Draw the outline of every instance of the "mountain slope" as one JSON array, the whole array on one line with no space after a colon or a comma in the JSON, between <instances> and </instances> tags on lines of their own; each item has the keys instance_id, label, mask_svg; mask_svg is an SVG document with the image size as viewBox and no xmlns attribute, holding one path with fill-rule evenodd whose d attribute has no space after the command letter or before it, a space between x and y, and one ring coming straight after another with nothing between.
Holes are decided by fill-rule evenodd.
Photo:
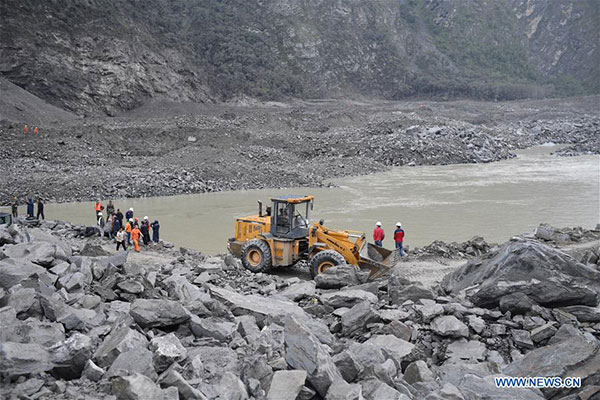
<instances>
[{"instance_id":1,"label":"mountain slope","mask_svg":"<svg viewBox=\"0 0 600 400\"><path fill-rule=\"evenodd\" d=\"M0 75L53 104L75 112L112 114L134 108L151 98L203 102L220 101L241 94L267 99L287 97L330 97L359 96L397 99L409 96L460 97L499 99L594 93L599 93L598 46L598 3L594 0L472 0L454 1L432 0L381 0L370 2L359 0L127 0L116 2L107 0L67 1L5 0L0 5L4 23L0 25Z\"/></svg>"}]
</instances>

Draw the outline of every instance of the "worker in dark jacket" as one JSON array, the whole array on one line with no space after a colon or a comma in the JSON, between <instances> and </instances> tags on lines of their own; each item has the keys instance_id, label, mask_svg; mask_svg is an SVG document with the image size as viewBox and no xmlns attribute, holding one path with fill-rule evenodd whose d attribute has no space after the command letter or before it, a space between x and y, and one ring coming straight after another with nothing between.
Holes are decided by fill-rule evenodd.
<instances>
[{"instance_id":1,"label":"worker in dark jacket","mask_svg":"<svg viewBox=\"0 0 600 400\"><path fill-rule=\"evenodd\" d=\"M13 197L13 201L11 205L12 213L13 218L16 219L18 216L18 201L17 197Z\"/></svg>"},{"instance_id":2,"label":"worker in dark jacket","mask_svg":"<svg viewBox=\"0 0 600 400\"><path fill-rule=\"evenodd\" d=\"M382 228L381 229L382 223L379 221L377 221L376 226L373 233L373 237L375 245L382 247L382 242L385 238L385 234Z\"/></svg>"},{"instance_id":3,"label":"worker in dark jacket","mask_svg":"<svg viewBox=\"0 0 600 400\"><path fill-rule=\"evenodd\" d=\"M399 253L401 257L404 255L403 250L403 241L405 234L405 233L400 222L396 222L396 229L394 233L394 239L396 246L396 250L400 252Z\"/></svg>"},{"instance_id":4,"label":"worker in dark jacket","mask_svg":"<svg viewBox=\"0 0 600 400\"><path fill-rule=\"evenodd\" d=\"M113 203L110 199L106 207L107 215L112 216L115 212L114 204Z\"/></svg>"},{"instance_id":5,"label":"worker in dark jacket","mask_svg":"<svg viewBox=\"0 0 600 400\"><path fill-rule=\"evenodd\" d=\"M28 197L27 200L26 205L27 203L27 218L33 219L34 217L34 201L32 197Z\"/></svg>"},{"instance_id":6,"label":"worker in dark jacket","mask_svg":"<svg viewBox=\"0 0 600 400\"><path fill-rule=\"evenodd\" d=\"M156 220L151 224L153 235L152 233L152 238L153 242L158 243L159 241L159 231L160 225L158 220Z\"/></svg>"},{"instance_id":7,"label":"worker in dark jacket","mask_svg":"<svg viewBox=\"0 0 600 400\"><path fill-rule=\"evenodd\" d=\"M112 233L112 237L116 237L117 233L119 232L122 226L119 220L115 214L113 214Z\"/></svg>"},{"instance_id":8,"label":"worker in dark jacket","mask_svg":"<svg viewBox=\"0 0 600 400\"><path fill-rule=\"evenodd\" d=\"M126 212L125 217L125 219L129 221L131 218L132 220L134 216L134 212L133 208L131 208Z\"/></svg>"},{"instance_id":9,"label":"worker in dark jacket","mask_svg":"<svg viewBox=\"0 0 600 400\"><path fill-rule=\"evenodd\" d=\"M117 209L117 210L116 214L115 214L119 221L121 226L124 226L123 221L124 216L120 209Z\"/></svg>"},{"instance_id":10,"label":"worker in dark jacket","mask_svg":"<svg viewBox=\"0 0 600 400\"><path fill-rule=\"evenodd\" d=\"M41 198L38 197L37 200L37 215L36 219L40 220L40 215L43 221L45 219L44 210L44 204Z\"/></svg>"},{"instance_id":11,"label":"worker in dark jacket","mask_svg":"<svg viewBox=\"0 0 600 400\"><path fill-rule=\"evenodd\" d=\"M141 229L142 237L144 245L148 245L150 241L150 237L149 230L150 229L149 224L148 218L149 217L145 216L141 224L140 231Z\"/></svg>"}]
</instances>

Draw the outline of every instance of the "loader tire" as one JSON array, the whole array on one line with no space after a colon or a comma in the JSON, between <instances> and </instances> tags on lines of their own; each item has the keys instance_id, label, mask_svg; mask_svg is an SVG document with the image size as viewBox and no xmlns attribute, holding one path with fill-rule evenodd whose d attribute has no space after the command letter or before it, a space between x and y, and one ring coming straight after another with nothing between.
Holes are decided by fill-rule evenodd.
<instances>
[{"instance_id":1,"label":"loader tire","mask_svg":"<svg viewBox=\"0 0 600 400\"><path fill-rule=\"evenodd\" d=\"M310 261L309 265L312 278L314 279L317 275L332 267L343 264L346 262L343 256L339 253L333 250L324 250L315 254Z\"/></svg>"},{"instance_id":2,"label":"loader tire","mask_svg":"<svg viewBox=\"0 0 600 400\"><path fill-rule=\"evenodd\" d=\"M241 253L241 260L244 267L254 273L264 272L265 271L272 266L272 255L268 244L264 240L254 239L247 242L242 246Z\"/></svg>"}]
</instances>

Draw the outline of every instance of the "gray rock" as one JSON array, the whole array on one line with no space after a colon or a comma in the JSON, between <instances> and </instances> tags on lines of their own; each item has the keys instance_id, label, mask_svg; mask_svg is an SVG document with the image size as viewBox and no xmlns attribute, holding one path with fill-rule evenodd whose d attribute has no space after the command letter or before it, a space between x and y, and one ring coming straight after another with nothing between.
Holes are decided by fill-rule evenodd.
<instances>
[{"instance_id":1,"label":"gray rock","mask_svg":"<svg viewBox=\"0 0 600 400\"><path fill-rule=\"evenodd\" d=\"M447 275L442 282L442 287L447 293L456 294L468 288L466 295L477 306L496 307L503 296L517 292L523 293L542 306L555 307L574 305L582 305L597 306L600 289L600 271L578 262L570 256L558 250L532 240L510 241L497 251L470 261L464 266Z\"/></svg>"},{"instance_id":2,"label":"gray rock","mask_svg":"<svg viewBox=\"0 0 600 400\"><path fill-rule=\"evenodd\" d=\"M131 306L130 314L138 325L144 328L174 326L190 320L190 316L186 309L177 301L167 300L136 299Z\"/></svg>"},{"instance_id":3,"label":"gray rock","mask_svg":"<svg viewBox=\"0 0 600 400\"><path fill-rule=\"evenodd\" d=\"M379 347L385 356L392 359L395 363L397 368L401 368L401 364L404 358L410 354L411 354L415 346L408 342L398 338L393 335L375 335L368 340L363 344Z\"/></svg>"},{"instance_id":4,"label":"gray rock","mask_svg":"<svg viewBox=\"0 0 600 400\"><path fill-rule=\"evenodd\" d=\"M127 279L129 280L122 281L117 284L117 287L123 291L123 292L133 294L139 294L143 292L145 288L143 284L137 281L132 279Z\"/></svg>"},{"instance_id":5,"label":"gray rock","mask_svg":"<svg viewBox=\"0 0 600 400\"><path fill-rule=\"evenodd\" d=\"M445 383L441 388L430 394L425 397L425 400L465 400L465 398L457 387L449 383Z\"/></svg>"},{"instance_id":6,"label":"gray rock","mask_svg":"<svg viewBox=\"0 0 600 400\"><path fill-rule=\"evenodd\" d=\"M187 356L187 351L173 332L166 335L154 338L150 343L150 350L154 353L152 358L154 367L157 372L160 373L167 369L173 362L179 362L184 360Z\"/></svg>"},{"instance_id":7,"label":"gray rock","mask_svg":"<svg viewBox=\"0 0 600 400\"><path fill-rule=\"evenodd\" d=\"M35 277L45 275L46 271L44 268L22 259L5 259L0 261L0 288L9 289L14 286L31 277Z\"/></svg>"},{"instance_id":8,"label":"gray rock","mask_svg":"<svg viewBox=\"0 0 600 400\"><path fill-rule=\"evenodd\" d=\"M331 384L325 397L326 400L363 400L362 391L362 387L357 384L349 384L342 379L338 379L340 380L336 380Z\"/></svg>"},{"instance_id":9,"label":"gray rock","mask_svg":"<svg viewBox=\"0 0 600 400\"><path fill-rule=\"evenodd\" d=\"M436 318L431 322L430 326L433 331L441 336L458 338L461 337L468 337L468 327L454 316L441 316Z\"/></svg>"},{"instance_id":10,"label":"gray rock","mask_svg":"<svg viewBox=\"0 0 600 400\"><path fill-rule=\"evenodd\" d=\"M13 376L35 374L42 372L51 370L54 366L49 353L45 348L38 344L28 343L4 342L0 344L0 370L4 375Z\"/></svg>"},{"instance_id":11,"label":"gray rock","mask_svg":"<svg viewBox=\"0 0 600 400\"><path fill-rule=\"evenodd\" d=\"M388 280L388 292L390 303L399 305L408 300L415 301L422 299L434 299L435 297L434 293L429 289L417 283L407 281L396 272L392 272Z\"/></svg>"},{"instance_id":12,"label":"gray rock","mask_svg":"<svg viewBox=\"0 0 600 400\"><path fill-rule=\"evenodd\" d=\"M409 400L410 398L403 394L402 394L392 387L383 382L378 379L374 378L369 378L371 379L364 380L360 382L361 386L362 386L364 398L367 400L377 400L381 399L392 400Z\"/></svg>"},{"instance_id":13,"label":"gray rock","mask_svg":"<svg viewBox=\"0 0 600 400\"><path fill-rule=\"evenodd\" d=\"M592 307L579 305L564 307L563 310L573 315L581 322L600 322L600 306L596 307Z\"/></svg>"},{"instance_id":14,"label":"gray rock","mask_svg":"<svg viewBox=\"0 0 600 400\"><path fill-rule=\"evenodd\" d=\"M286 320L285 327L285 343L286 349L285 358L289 366L295 369L306 370L308 380L321 396L325 396L330 385L337 379L343 379L335 364L324 347L308 328L302 325L294 318L291 317Z\"/></svg>"},{"instance_id":15,"label":"gray rock","mask_svg":"<svg viewBox=\"0 0 600 400\"><path fill-rule=\"evenodd\" d=\"M530 297L520 291L515 293L511 293L501 297L499 301L499 305L500 309L503 313L510 311L512 315L524 314L532 309L536 305L534 301Z\"/></svg>"},{"instance_id":16,"label":"gray rock","mask_svg":"<svg viewBox=\"0 0 600 400\"><path fill-rule=\"evenodd\" d=\"M358 360L357 361L351 352L347 351L342 351L331 358L340 372L345 381L349 382L353 382L357 378L359 374L363 369Z\"/></svg>"},{"instance_id":17,"label":"gray rock","mask_svg":"<svg viewBox=\"0 0 600 400\"><path fill-rule=\"evenodd\" d=\"M307 375L306 371L302 370L288 370L284 371L277 371L274 373L267 397L268 400L295 400L305 383Z\"/></svg>"},{"instance_id":18,"label":"gray rock","mask_svg":"<svg viewBox=\"0 0 600 400\"><path fill-rule=\"evenodd\" d=\"M248 400L249 398L246 388L244 384L236 375L229 371L227 371L222 376L219 383L220 389L219 391L220 397L233 400Z\"/></svg>"},{"instance_id":19,"label":"gray rock","mask_svg":"<svg viewBox=\"0 0 600 400\"><path fill-rule=\"evenodd\" d=\"M353 286L365 283L368 278L369 272L361 271L356 267L349 265L339 265L328 269L322 273L317 275L315 278L316 287L324 289L338 289L347 286Z\"/></svg>"},{"instance_id":20,"label":"gray rock","mask_svg":"<svg viewBox=\"0 0 600 400\"><path fill-rule=\"evenodd\" d=\"M545 397L537 391L532 389L496 387L494 380L489 377L482 377L472 374L466 374L462 378L458 387L466 400L490 399L499 400L541 400Z\"/></svg>"},{"instance_id":21,"label":"gray rock","mask_svg":"<svg viewBox=\"0 0 600 400\"><path fill-rule=\"evenodd\" d=\"M353 369L357 369L359 378L372 376L376 375L375 370L386 362L386 357L383 352L383 350L378 344L360 343L353 343L346 351L350 356L350 362L354 363Z\"/></svg>"},{"instance_id":22,"label":"gray rock","mask_svg":"<svg viewBox=\"0 0 600 400\"><path fill-rule=\"evenodd\" d=\"M553 323L549 323L533 329L531 332L531 338L533 342L538 343L544 340L551 338L557 332L557 328L555 328Z\"/></svg>"},{"instance_id":23,"label":"gray rock","mask_svg":"<svg viewBox=\"0 0 600 400\"><path fill-rule=\"evenodd\" d=\"M492 335L492 336L496 337L501 336L506 334L506 325L500 324L490 324L490 331Z\"/></svg>"},{"instance_id":24,"label":"gray rock","mask_svg":"<svg viewBox=\"0 0 600 400\"><path fill-rule=\"evenodd\" d=\"M436 379L434 375L423 360L418 360L409 364L406 368L404 372L404 380L410 384L418 382L428 381Z\"/></svg>"},{"instance_id":25,"label":"gray rock","mask_svg":"<svg viewBox=\"0 0 600 400\"><path fill-rule=\"evenodd\" d=\"M534 345L532 341L530 332L523 330L513 329L511 332L513 340L517 346L522 348L529 349L533 349Z\"/></svg>"},{"instance_id":26,"label":"gray rock","mask_svg":"<svg viewBox=\"0 0 600 400\"><path fill-rule=\"evenodd\" d=\"M484 344L476 340L467 341L466 339L461 339L454 341L447 346L446 355L449 359L447 362L454 363L461 363L468 362L475 363L479 361L484 361L486 358L487 350Z\"/></svg>"},{"instance_id":27,"label":"gray rock","mask_svg":"<svg viewBox=\"0 0 600 400\"><path fill-rule=\"evenodd\" d=\"M581 337L582 335L580 331L574 326L570 324L565 324L560 326L560 327L554 335L549 341L548 344L554 344L570 338L578 336Z\"/></svg>"},{"instance_id":28,"label":"gray rock","mask_svg":"<svg viewBox=\"0 0 600 400\"><path fill-rule=\"evenodd\" d=\"M87 360L81 376L84 378L94 382L101 380L105 372L103 369L98 366L91 360Z\"/></svg>"},{"instance_id":29,"label":"gray rock","mask_svg":"<svg viewBox=\"0 0 600 400\"><path fill-rule=\"evenodd\" d=\"M178 390L180 398L186 400L209 400L200 390L194 388L190 384L180 373L176 371L171 367L166 371L159 377L158 382L161 387L165 388L174 387Z\"/></svg>"},{"instance_id":30,"label":"gray rock","mask_svg":"<svg viewBox=\"0 0 600 400\"><path fill-rule=\"evenodd\" d=\"M309 298L315 296L315 289L316 285L314 281L307 281L294 284L287 288L281 291L274 296L276 298L280 298L292 301L298 301L304 298Z\"/></svg>"},{"instance_id":31,"label":"gray rock","mask_svg":"<svg viewBox=\"0 0 600 400\"><path fill-rule=\"evenodd\" d=\"M128 255L129 253L125 251L122 251L110 256L96 258L95 261L98 265L106 267L112 265L115 267L120 267L124 265L127 261Z\"/></svg>"},{"instance_id":32,"label":"gray rock","mask_svg":"<svg viewBox=\"0 0 600 400\"><path fill-rule=\"evenodd\" d=\"M148 341L145 336L136 331L126 326L115 329L107 336L97 349L93 357L99 366L106 368L110 366L119 355L130 350L138 348L146 348L148 345Z\"/></svg>"},{"instance_id":33,"label":"gray rock","mask_svg":"<svg viewBox=\"0 0 600 400\"><path fill-rule=\"evenodd\" d=\"M341 319L342 327L342 332L345 336L364 328L370 323L377 322L381 320L369 301L364 301L352 307L352 308L342 315Z\"/></svg>"},{"instance_id":34,"label":"gray rock","mask_svg":"<svg viewBox=\"0 0 600 400\"><path fill-rule=\"evenodd\" d=\"M377 296L369 292L362 290L347 289L323 294L320 297L321 302L326 305L330 306L334 308L346 307L350 308L359 303L365 301L367 301L372 304L376 304L378 300Z\"/></svg>"},{"instance_id":35,"label":"gray rock","mask_svg":"<svg viewBox=\"0 0 600 400\"><path fill-rule=\"evenodd\" d=\"M237 331L244 337L252 336L256 336L260 334L260 331L256 323L256 319L252 316L248 315L243 315L234 318L237 323Z\"/></svg>"},{"instance_id":36,"label":"gray rock","mask_svg":"<svg viewBox=\"0 0 600 400\"><path fill-rule=\"evenodd\" d=\"M134 349L121 353L111 365L106 374L108 378L119 376L125 376L138 373L146 376L154 381L158 376L153 366L153 353L144 348L134 348Z\"/></svg>"},{"instance_id":37,"label":"gray rock","mask_svg":"<svg viewBox=\"0 0 600 400\"><path fill-rule=\"evenodd\" d=\"M475 333L480 334L482 333L486 326L485 321L481 318L477 316L473 315L469 315L468 318L468 324L469 326Z\"/></svg>"},{"instance_id":38,"label":"gray rock","mask_svg":"<svg viewBox=\"0 0 600 400\"><path fill-rule=\"evenodd\" d=\"M13 397L15 394L17 398L22 398L25 396L29 397L39 392L42 387L43 387L45 382L43 380L34 378L30 378L23 382L16 385L13 390Z\"/></svg>"},{"instance_id":39,"label":"gray rock","mask_svg":"<svg viewBox=\"0 0 600 400\"><path fill-rule=\"evenodd\" d=\"M50 348L50 354L51 360L55 366L52 373L65 379L72 379L79 378L87 362L90 358L92 354L92 341L90 337L81 333L75 332L70 337Z\"/></svg>"},{"instance_id":40,"label":"gray rock","mask_svg":"<svg viewBox=\"0 0 600 400\"><path fill-rule=\"evenodd\" d=\"M162 284L166 287L170 297L174 299L179 300L186 304L199 300L203 301L208 299L209 296L203 292L196 286L189 282L185 276L179 275L173 275L162 281Z\"/></svg>"},{"instance_id":41,"label":"gray rock","mask_svg":"<svg viewBox=\"0 0 600 400\"><path fill-rule=\"evenodd\" d=\"M141 374L133 374L135 375L119 377L112 380L112 392L118 400L164 400L163 391L151 380L147 377Z\"/></svg>"},{"instance_id":42,"label":"gray rock","mask_svg":"<svg viewBox=\"0 0 600 400\"><path fill-rule=\"evenodd\" d=\"M415 307L421 316L422 316L423 322L428 323L436 317L443 314L444 310L443 306L432 301L427 303L423 305L416 305Z\"/></svg>"},{"instance_id":43,"label":"gray rock","mask_svg":"<svg viewBox=\"0 0 600 400\"><path fill-rule=\"evenodd\" d=\"M211 337L221 342L228 342L236 331L236 324L232 322L220 320L216 318L200 318L193 315L189 323L191 331L193 332L196 337Z\"/></svg>"}]
</instances>

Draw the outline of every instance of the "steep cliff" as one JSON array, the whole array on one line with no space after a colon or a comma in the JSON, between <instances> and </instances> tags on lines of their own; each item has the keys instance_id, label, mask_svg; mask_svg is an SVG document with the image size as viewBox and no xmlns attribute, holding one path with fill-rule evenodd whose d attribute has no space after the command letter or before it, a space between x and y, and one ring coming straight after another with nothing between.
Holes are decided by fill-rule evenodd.
<instances>
[{"instance_id":1,"label":"steep cliff","mask_svg":"<svg viewBox=\"0 0 600 400\"><path fill-rule=\"evenodd\" d=\"M326 97L359 96L395 99L411 96L460 97L499 99L594 93L599 93L598 4L595 0L475 0L453 1L431 0L233 0L211 1L189 0L90 0L79 2L63 0L4 0L0 6L3 22L0 26L0 75L52 104L80 113L113 113L134 108L150 98L204 102L225 100L240 94L267 99L286 97Z\"/></svg>"}]
</instances>

